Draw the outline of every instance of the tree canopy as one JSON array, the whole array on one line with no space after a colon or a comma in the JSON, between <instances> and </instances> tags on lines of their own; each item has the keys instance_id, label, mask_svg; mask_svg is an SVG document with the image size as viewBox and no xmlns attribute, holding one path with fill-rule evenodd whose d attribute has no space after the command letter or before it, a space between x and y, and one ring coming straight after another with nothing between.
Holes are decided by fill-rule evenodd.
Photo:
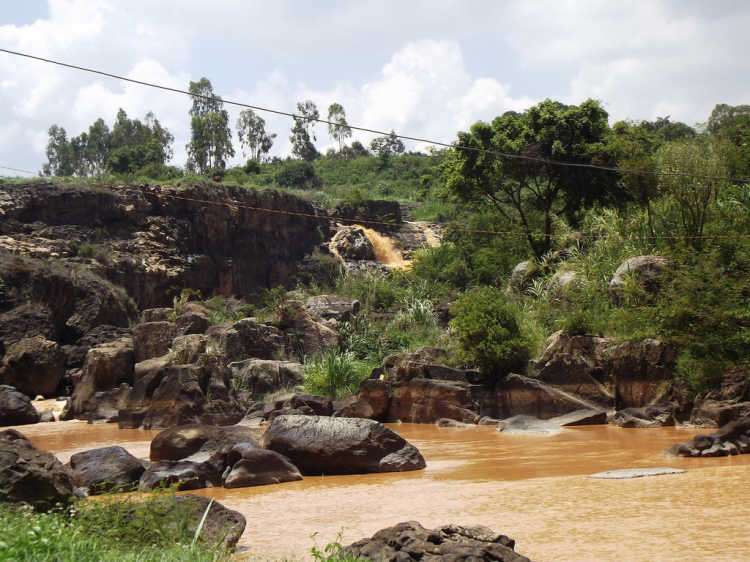
<instances>
[{"instance_id":1,"label":"tree canopy","mask_svg":"<svg viewBox=\"0 0 750 562\"><path fill-rule=\"evenodd\" d=\"M189 87L190 96L193 102L189 114L191 118L191 142L187 145L188 157L187 167L200 173L205 173L215 168L225 169L226 165L226 160L235 154L232 142L228 113L223 107L221 97L214 93L211 82L205 77L197 82L190 82Z\"/></svg>"},{"instance_id":2,"label":"tree canopy","mask_svg":"<svg viewBox=\"0 0 750 562\"><path fill-rule=\"evenodd\" d=\"M587 100L579 106L569 106L547 99L523 113L510 112L498 117L490 124L481 121L474 124L468 132L459 132L456 144L465 148L455 148L447 155L444 167L447 189L459 200L479 206L489 205L524 232L533 253L539 258L549 250L554 215L563 215L572 222L582 206L612 198L611 190L616 183L614 173L585 167L589 165L612 165L612 157L606 148L609 135L608 114L597 100ZM575 165L580 167L565 166L532 159L539 159ZM535 233L541 225L541 235ZM484 151L506 154L502 156Z\"/></svg>"},{"instance_id":3,"label":"tree canopy","mask_svg":"<svg viewBox=\"0 0 750 562\"><path fill-rule=\"evenodd\" d=\"M333 140L337 141L339 148L339 152L341 152L345 141L352 136L352 129L347 125L345 110L339 103L334 103L329 106L327 119L329 122L328 128L329 134Z\"/></svg>"},{"instance_id":4,"label":"tree canopy","mask_svg":"<svg viewBox=\"0 0 750 562\"><path fill-rule=\"evenodd\" d=\"M267 154L273 145L273 140L278 135L274 134L268 135L265 129L265 120L257 115L252 109L246 109L241 112L236 124L236 128L240 142L242 147L248 146L250 159L260 161L263 155ZM243 151L243 155L247 156L248 154Z\"/></svg>"},{"instance_id":5,"label":"tree canopy","mask_svg":"<svg viewBox=\"0 0 750 562\"><path fill-rule=\"evenodd\" d=\"M319 112L315 104L309 100L297 103L298 114L293 117L294 122L289 139L292 144L292 153L296 157L309 162L313 161L318 158L320 154L313 143L316 139L313 129L317 119L319 119Z\"/></svg>"}]
</instances>

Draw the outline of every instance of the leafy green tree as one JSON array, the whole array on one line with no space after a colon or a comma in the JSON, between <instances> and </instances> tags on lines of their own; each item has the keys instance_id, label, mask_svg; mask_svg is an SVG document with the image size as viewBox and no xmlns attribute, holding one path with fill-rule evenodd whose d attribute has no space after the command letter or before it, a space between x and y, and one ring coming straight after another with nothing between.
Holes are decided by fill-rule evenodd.
<instances>
[{"instance_id":1,"label":"leafy green tree","mask_svg":"<svg viewBox=\"0 0 750 562\"><path fill-rule=\"evenodd\" d=\"M59 176L70 176L74 174L75 170L74 153L72 145L68 139L65 129L56 125L52 125L48 132L49 139L46 148L46 154L48 161L43 167L43 172L46 175Z\"/></svg>"},{"instance_id":2,"label":"leafy green tree","mask_svg":"<svg viewBox=\"0 0 750 562\"><path fill-rule=\"evenodd\" d=\"M687 244L698 250L702 249L704 230L712 210L712 204L724 182L719 179L728 175L728 164L732 148L730 143L709 137L686 140L671 141L662 146L657 155L658 170L669 175L660 176L660 189L670 201L676 203L680 218L679 231Z\"/></svg>"},{"instance_id":3,"label":"leafy green tree","mask_svg":"<svg viewBox=\"0 0 750 562\"><path fill-rule=\"evenodd\" d=\"M309 100L297 103L298 114L293 117L294 123L289 139L292 144L292 153L296 157L309 162L313 161L318 158L320 154L313 143L316 139L313 129L316 122L319 118L319 112L315 104Z\"/></svg>"},{"instance_id":4,"label":"leafy green tree","mask_svg":"<svg viewBox=\"0 0 750 562\"><path fill-rule=\"evenodd\" d=\"M365 146L358 140L354 140L351 144L351 146L345 146L341 149L340 154L345 158L352 160L359 158L368 157L372 155Z\"/></svg>"},{"instance_id":5,"label":"leafy green tree","mask_svg":"<svg viewBox=\"0 0 750 562\"><path fill-rule=\"evenodd\" d=\"M750 174L750 105L730 106L726 104L718 104L714 109L709 117L707 129L710 134L718 138L729 141L738 149L735 154L735 158L730 164L730 173L736 176L747 178Z\"/></svg>"},{"instance_id":6,"label":"leafy green tree","mask_svg":"<svg viewBox=\"0 0 750 562\"><path fill-rule=\"evenodd\" d=\"M668 117L659 117L653 122L644 121L640 123L647 129L656 133L659 138L664 141L668 141L677 140L685 138L693 138L697 136L697 132L693 128L682 122L671 122Z\"/></svg>"},{"instance_id":7,"label":"leafy green tree","mask_svg":"<svg viewBox=\"0 0 750 562\"><path fill-rule=\"evenodd\" d=\"M215 168L224 169L226 165L226 160L235 154L232 144L228 112L224 109L221 97L214 93L213 88L209 80L205 77L196 82L190 82L189 87L190 97L193 103L189 113L191 117L191 142L187 145L188 157L187 167L200 173L205 173Z\"/></svg>"},{"instance_id":8,"label":"leafy green tree","mask_svg":"<svg viewBox=\"0 0 750 562\"><path fill-rule=\"evenodd\" d=\"M260 117L251 109L246 109L241 112L237 121L236 127L241 145L244 149L246 145L249 149L249 155L250 159L260 162L262 155L267 154L273 145L273 140L278 135L274 134L268 135L265 129L265 120ZM247 155L243 149L243 156Z\"/></svg>"},{"instance_id":9,"label":"leafy green tree","mask_svg":"<svg viewBox=\"0 0 750 562\"><path fill-rule=\"evenodd\" d=\"M529 159L542 159L578 165L613 165L606 144L609 134L608 115L598 101L588 100L579 106L568 106L548 99L522 113L509 112L495 119L491 124L478 122L471 127L470 132L459 132L456 144L469 149L457 148L447 154L444 166L447 191L459 200L479 207L490 206L524 232L532 252L539 258L550 250L553 231L553 217L563 215L573 222L577 213L582 206L612 198L616 186L615 175L611 172L542 162ZM541 235L535 233L537 216L541 216ZM521 158L512 158L486 153L481 150L508 154Z\"/></svg>"},{"instance_id":10,"label":"leafy green tree","mask_svg":"<svg viewBox=\"0 0 750 562\"><path fill-rule=\"evenodd\" d=\"M327 119L330 123L328 126L329 135L339 144L339 152L341 152L345 141L352 136L352 129L347 125L345 110L339 103L334 103L329 106Z\"/></svg>"},{"instance_id":11,"label":"leafy green tree","mask_svg":"<svg viewBox=\"0 0 750 562\"><path fill-rule=\"evenodd\" d=\"M374 154L380 156L394 156L403 154L405 150L405 147L402 141L398 138L393 130L391 130L389 135L378 137L372 140L370 146L371 149Z\"/></svg>"},{"instance_id":12,"label":"leafy green tree","mask_svg":"<svg viewBox=\"0 0 750 562\"><path fill-rule=\"evenodd\" d=\"M89 128L88 139L86 150L86 158L90 165L90 172L97 174L103 172L110 152L111 138L111 134L109 128L102 118L98 118Z\"/></svg>"}]
</instances>

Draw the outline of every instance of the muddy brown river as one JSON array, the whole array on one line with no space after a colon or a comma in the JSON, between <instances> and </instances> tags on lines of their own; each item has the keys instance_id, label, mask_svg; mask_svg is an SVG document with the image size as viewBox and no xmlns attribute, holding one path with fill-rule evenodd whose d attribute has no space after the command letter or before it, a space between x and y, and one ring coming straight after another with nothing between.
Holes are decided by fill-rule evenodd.
<instances>
[{"instance_id":1,"label":"muddy brown river","mask_svg":"<svg viewBox=\"0 0 750 562\"><path fill-rule=\"evenodd\" d=\"M750 503L745 496L750 477L750 455L704 459L663 459L660 452L673 443L688 440L701 431L672 429L625 429L603 426L572 428L554 436L503 435L486 426L467 429L439 429L430 425L390 425L419 448L428 463L424 471L370 475L307 477L302 481L269 486L228 490L220 488L198 491L244 514L248 524L240 544L257 560L303 559L313 543L312 534L321 546L343 532L346 544L402 521L417 520L428 528L447 523L484 525L516 539L516 550L536 561L682 561L709 559L715 561L750 560ZM87 425L81 421L18 427L38 448L52 451L65 463L74 452L118 444L140 458L148 458L149 443L158 431L119 430L114 425ZM689 470L685 474L623 480L596 480L587 476L607 470L663 466Z\"/></svg>"}]
</instances>

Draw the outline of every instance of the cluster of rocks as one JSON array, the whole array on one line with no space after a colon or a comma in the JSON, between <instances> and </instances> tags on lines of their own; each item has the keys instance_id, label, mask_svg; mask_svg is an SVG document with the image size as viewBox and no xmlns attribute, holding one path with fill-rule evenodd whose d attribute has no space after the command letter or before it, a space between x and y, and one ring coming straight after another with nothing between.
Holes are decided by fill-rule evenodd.
<instances>
[{"instance_id":1,"label":"cluster of rocks","mask_svg":"<svg viewBox=\"0 0 750 562\"><path fill-rule=\"evenodd\" d=\"M726 456L750 453L750 414L735 420L731 421L724 425L716 432L709 434L699 434L690 441L673 445L664 452L665 457L713 457Z\"/></svg>"},{"instance_id":2,"label":"cluster of rocks","mask_svg":"<svg viewBox=\"0 0 750 562\"><path fill-rule=\"evenodd\" d=\"M404 562L529 562L530 559L515 552L515 541L486 527L480 526L470 526L446 525L428 530L416 521L408 521L379 531L368 539L363 539L345 547L344 551L347 555L375 561Z\"/></svg>"}]
</instances>

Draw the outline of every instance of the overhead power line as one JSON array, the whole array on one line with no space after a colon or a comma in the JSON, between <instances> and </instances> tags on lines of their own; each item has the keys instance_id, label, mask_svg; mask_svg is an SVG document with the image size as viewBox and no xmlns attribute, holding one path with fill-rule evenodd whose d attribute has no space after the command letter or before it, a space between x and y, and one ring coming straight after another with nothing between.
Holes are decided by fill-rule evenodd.
<instances>
[{"instance_id":1,"label":"overhead power line","mask_svg":"<svg viewBox=\"0 0 750 562\"><path fill-rule=\"evenodd\" d=\"M392 228L397 226L405 230L420 232L422 230L408 225L360 219L350 219L328 215L324 215L258 207L226 202L199 199L178 195L154 192L127 186L100 183L77 179L78 182L89 187L95 187L168 199L186 201L206 205L224 206L233 209L242 209L275 214L287 215L331 221L356 225L378 226ZM674 240L697 239L709 240L716 239L748 239L750 235L661 236L639 235L617 235L589 234L577 233L578 238L594 239L609 238L653 240ZM570 234L562 234L514 231L499 231L453 227L441 227L442 232L451 232L528 237L565 238ZM0 169L5 169L35 175L37 173L0 165ZM48 179L67 180L71 179L52 176Z\"/></svg>"},{"instance_id":2,"label":"overhead power line","mask_svg":"<svg viewBox=\"0 0 750 562\"><path fill-rule=\"evenodd\" d=\"M664 172L630 169L622 169L586 164L556 161L535 157L505 153L416 137L394 134L396 138L448 148L472 151L490 155L557 166L581 168L601 171L658 176L669 176L686 177L719 181L730 181L740 183L750 183L750 179L723 177L674 172ZM0 52L43 62L136 84L208 100L221 102L229 105L251 109L263 112L335 126L342 127L339 123L331 122L323 119L310 117L273 109L192 93L188 91L133 79L102 71L75 65L7 49L0 48ZM380 135L390 136L392 132L386 132L359 126L345 125L348 129Z\"/></svg>"}]
</instances>

